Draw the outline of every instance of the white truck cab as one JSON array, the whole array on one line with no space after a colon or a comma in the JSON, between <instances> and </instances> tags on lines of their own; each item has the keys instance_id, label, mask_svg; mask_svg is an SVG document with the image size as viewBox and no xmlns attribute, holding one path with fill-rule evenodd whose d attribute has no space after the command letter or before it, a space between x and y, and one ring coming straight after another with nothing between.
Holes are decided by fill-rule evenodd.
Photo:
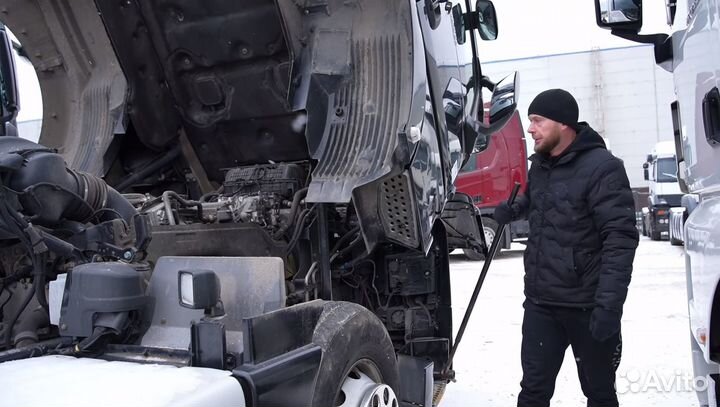
<instances>
[{"instance_id":1,"label":"white truck cab","mask_svg":"<svg viewBox=\"0 0 720 407\"><path fill-rule=\"evenodd\" d=\"M675 156L678 167L678 182L681 192L686 194L685 199L689 214L684 226L684 237L686 259L687 295L695 382L702 380L710 385L696 389L700 406L718 406L717 395L720 390L720 291L717 286L720 278L720 181L720 73L720 26L715 23L720 0L685 0L661 2L644 2L647 7L666 7L667 24L672 27L671 34L639 34L642 24L643 1L621 2L609 0L595 0L596 22L601 27L611 29L614 35L637 42L654 44L655 63L673 74L674 88L677 99L668 107L673 121ZM669 193L657 182L656 196ZM651 168L654 175L661 173L658 155L658 163ZM617 17L616 11L622 11L623 18ZM648 164L648 175L652 172Z\"/></svg>"}]
</instances>

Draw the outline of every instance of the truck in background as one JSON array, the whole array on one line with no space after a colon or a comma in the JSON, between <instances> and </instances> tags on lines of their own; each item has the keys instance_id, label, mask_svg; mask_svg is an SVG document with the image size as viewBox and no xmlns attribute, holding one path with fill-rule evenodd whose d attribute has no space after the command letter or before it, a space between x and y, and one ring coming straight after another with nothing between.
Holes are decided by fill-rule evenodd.
<instances>
[{"instance_id":1,"label":"truck in background","mask_svg":"<svg viewBox=\"0 0 720 407\"><path fill-rule=\"evenodd\" d=\"M669 221L670 207L679 207L682 195L677 178L677 167L674 144L671 140L657 143L644 164L644 179L649 182L649 191L647 205L648 210L643 212L644 232L653 240L659 240L669 232Z\"/></svg>"},{"instance_id":2,"label":"truck in background","mask_svg":"<svg viewBox=\"0 0 720 407\"><path fill-rule=\"evenodd\" d=\"M642 24L642 0L625 1L595 0L596 22L601 27L611 29L612 34L632 41L654 44L655 63L672 73L676 97L668 112L672 117L679 187L683 193L697 195L697 207L690 196L687 220L684 225L684 234L688 309L693 368L696 379L703 378L708 385L695 390L701 406L717 407L720 388L720 219L717 215L720 211L720 120L720 64L715 56L720 55L720 26L714 24L720 4L720 0L686 0L665 2L667 22L671 27L671 34L639 34ZM655 7L662 7L660 2L645 2Z\"/></svg>"},{"instance_id":3,"label":"truck in background","mask_svg":"<svg viewBox=\"0 0 720 407\"><path fill-rule=\"evenodd\" d=\"M505 201L510 194L512 187L516 182L521 184L521 191L526 189L528 171L527 150L523 128L519 113L515 113L503 128L491 136L486 150L472 154L455 181L457 191L468 195L478 209L481 219L484 238L488 246L492 243L497 233L498 224L494 219L494 210L498 203ZM506 227L501 248L509 249L512 241L526 239L529 231L529 226L527 220L519 220L512 223ZM485 254L472 248L464 248L463 253L471 260L484 260Z\"/></svg>"}]
</instances>

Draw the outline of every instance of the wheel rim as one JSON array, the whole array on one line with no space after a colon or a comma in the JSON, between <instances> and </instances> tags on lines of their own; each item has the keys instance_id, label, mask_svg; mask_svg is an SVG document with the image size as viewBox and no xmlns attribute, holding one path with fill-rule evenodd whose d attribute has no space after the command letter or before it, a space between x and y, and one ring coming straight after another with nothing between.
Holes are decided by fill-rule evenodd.
<instances>
[{"instance_id":1,"label":"wheel rim","mask_svg":"<svg viewBox=\"0 0 720 407\"><path fill-rule=\"evenodd\" d=\"M487 226L484 226L483 229L485 240L488 247L491 246L494 240L495 236L495 231L491 228Z\"/></svg>"},{"instance_id":2,"label":"wheel rim","mask_svg":"<svg viewBox=\"0 0 720 407\"><path fill-rule=\"evenodd\" d=\"M373 362L364 360L356 363L349 371L342 385L335 405L338 407L398 407L398 401L394 392L390 386L382 383L381 374Z\"/></svg>"}]
</instances>

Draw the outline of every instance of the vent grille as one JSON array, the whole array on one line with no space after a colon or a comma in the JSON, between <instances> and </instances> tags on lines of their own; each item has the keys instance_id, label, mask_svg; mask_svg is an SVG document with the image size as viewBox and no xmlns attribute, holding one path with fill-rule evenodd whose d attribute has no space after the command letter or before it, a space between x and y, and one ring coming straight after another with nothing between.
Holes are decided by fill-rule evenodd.
<instances>
[{"instance_id":1,"label":"vent grille","mask_svg":"<svg viewBox=\"0 0 720 407\"><path fill-rule=\"evenodd\" d=\"M383 221L383 225L387 237L400 243L410 247L416 247L419 245L417 228L415 221L415 213L406 176L402 174L397 176L387 179L380 184L381 208L381 216Z\"/></svg>"}]
</instances>

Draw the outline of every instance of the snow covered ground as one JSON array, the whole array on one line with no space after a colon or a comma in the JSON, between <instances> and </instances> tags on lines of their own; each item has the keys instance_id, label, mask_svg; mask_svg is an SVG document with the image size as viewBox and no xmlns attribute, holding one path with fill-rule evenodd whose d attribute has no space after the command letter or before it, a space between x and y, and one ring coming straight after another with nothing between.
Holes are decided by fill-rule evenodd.
<instances>
[{"instance_id":1,"label":"snow covered ground","mask_svg":"<svg viewBox=\"0 0 720 407\"><path fill-rule=\"evenodd\" d=\"M698 402L693 389L686 296L683 248L672 246L666 241L654 242L643 236L635 258L633 277L623 317L623 352L617 383L621 406L698 407ZM523 290L523 245L513 245L514 250L502 252L492 264L468 327L455 359L457 382L448 385L441 407L465 406L506 407L515 405L521 377L520 354ZM459 250L451 256L451 275L453 295L455 329L458 329L483 263L467 261ZM586 401L580 388L572 352L568 350L563 366L559 374L552 406L584 406Z\"/></svg>"}]
</instances>

